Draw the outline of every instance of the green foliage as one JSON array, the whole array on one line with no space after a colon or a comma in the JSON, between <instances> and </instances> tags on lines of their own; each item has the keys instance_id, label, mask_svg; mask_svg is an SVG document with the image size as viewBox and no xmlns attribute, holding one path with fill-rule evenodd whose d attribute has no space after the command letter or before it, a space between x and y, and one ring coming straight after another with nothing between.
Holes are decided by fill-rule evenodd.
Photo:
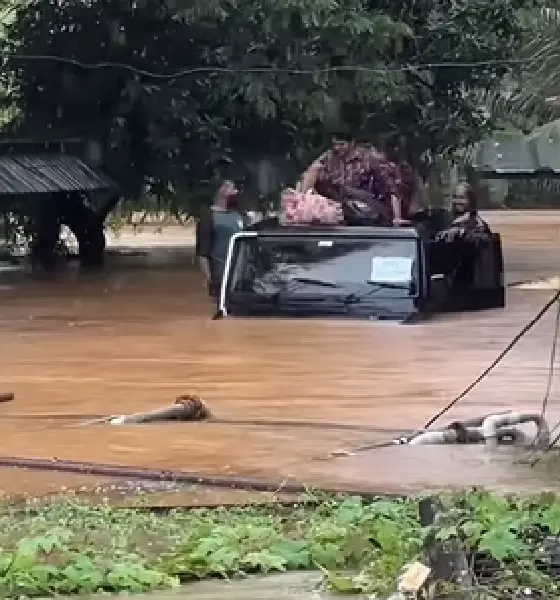
<instances>
[{"instance_id":1,"label":"green foliage","mask_svg":"<svg viewBox=\"0 0 560 600\"><path fill-rule=\"evenodd\" d=\"M558 583L547 568L552 553L559 551L547 538L560 534L560 499L550 494L525 499L505 498L484 492L468 492L445 497L446 518L441 524L422 529L417 519L418 507L416 500L366 502L359 498L325 498L314 508L296 505L289 509L251 507L231 509L174 511L166 515L131 510L84 506L71 502L59 502L21 514L8 511L0 516L0 596L4 598L117 591L141 591L173 586L185 581L213 576L224 577L302 569L321 569L325 574L325 584L339 592L383 594L393 590L397 576L404 565L420 557L424 538L431 535L440 540L459 539L474 558L484 552L494 573L486 583L488 592L498 594L525 586L538 588L545 596L556 597L560 591Z\"/></svg>"},{"instance_id":2,"label":"green foliage","mask_svg":"<svg viewBox=\"0 0 560 600\"><path fill-rule=\"evenodd\" d=\"M354 58L365 57L373 47L381 48L409 33L406 27L375 11L370 14L360 2L354 2L356 12L337 2L283 2L202 4L186 11L152 1L140 2L132 9L126 4L103 0L91 3L71 2L58 6L46 0L34 0L21 9L8 31L13 50L19 53L57 55L87 63L111 61L158 73L201 68L206 71L167 81L139 77L123 69L90 70L54 62L11 63L16 73L20 117L15 130L45 135L53 131L102 139L107 167L130 194L137 195L144 183L149 183L154 193L167 196L181 186L192 187L211 180L216 173L227 171L234 155L237 160L266 153L280 156L303 149L323 126L329 88L340 78L328 75L256 74L238 72L248 68L269 68L311 70L329 68L331 52L351 52ZM331 102L335 110L340 97Z\"/></svg>"},{"instance_id":3,"label":"green foliage","mask_svg":"<svg viewBox=\"0 0 560 600\"><path fill-rule=\"evenodd\" d=\"M208 184L218 175L247 175L248 165L262 159L271 160L287 178L288 165L300 167L325 144L334 130L343 130L378 143L396 145L415 164L429 165L439 153L451 153L477 139L493 126L481 108L480 90L497 90L513 69L505 64L402 71L401 66L422 63L495 61L511 59L524 33L519 7L531 8L533 1L509 0L406 0L402 2L350 0L284 0L191 2L143 0L133 4L109 0L54 2L47 0L31 0L21 7L8 29L8 50L25 55L54 55L85 63L120 62L148 72L169 73L184 69L196 70L188 76L165 80L141 76L120 68L88 69L61 62L8 60L3 77L19 112L12 125L14 133L32 136L81 136L99 139L105 149L105 164L129 196L137 197L147 184L155 195L168 200L182 190L188 203L209 197Z\"/></svg>"},{"instance_id":4,"label":"green foliage","mask_svg":"<svg viewBox=\"0 0 560 600\"><path fill-rule=\"evenodd\" d=\"M514 56L520 61L519 67L510 75L502 89L494 89L485 94L487 106L493 114L497 122L506 127L513 126L529 134L534 128L558 118L560 103L560 28L560 3L556 0L549 0L525 7L521 13L525 33Z\"/></svg>"},{"instance_id":5,"label":"green foliage","mask_svg":"<svg viewBox=\"0 0 560 600\"><path fill-rule=\"evenodd\" d=\"M17 106L13 103L14 81L12 73L3 73L2 79L0 83L0 127L4 127L16 118L17 112ZM0 48L4 50L4 42L6 34L6 27L13 22L17 9L22 4L17 0L0 0Z\"/></svg>"},{"instance_id":6,"label":"green foliage","mask_svg":"<svg viewBox=\"0 0 560 600\"><path fill-rule=\"evenodd\" d=\"M134 511L86 507L69 503L57 504L19 518L10 513L0 518L0 596L4 598L72 593L92 593L98 591L138 591L173 586L183 581L213 576L225 577L260 572L323 568L331 585L345 577L334 575L337 569L359 569L366 564L362 578L375 575L375 583L366 584L372 589L389 589L403 563L417 554L420 546L420 529L416 521L414 503L402 502L363 503L358 497L344 500L327 500L315 509L295 506L289 511L253 508L176 511L167 516ZM400 534L403 527L412 537L404 539ZM367 585L357 577L356 589Z\"/></svg>"},{"instance_id":7,"label":"green foliage","mask_svg":"<svg viewBox=\"0 0 560 600\"><path fill-rule=\"evenodd\" d=\"M524 62L515 81L516 85L511 85L507 100L502 99L500 106L508 121L513 123L527 131L558 116L558 101L548 101L560 94L560 80L558 68L560 64L560 37L558 33L560 21L560 5L557 0L539 3L538 7L527 7L523 14L526 32L517 54L518 58Z\"/></svg>"},{"instance_id":8,"label":"green foliage","mask_svg":"<svg viewBox=\"0 0 560 600\"><path fill-rule=\"evenodd\" d=\"M443 527L431 526L426 532L443 541L451 539L459 540L475 560L473 566L477 573L477 557L487 565L480 576L496 591L514 590L533 586L546 594L557 595L560 590L558 573L553 574L560 547L558 535L560 531L560 501L554 494L546 494L536 497L520 499L503 497L486 492L474 492L455 495L448 500L449 510Z\"/></svg>"}]
</instances>

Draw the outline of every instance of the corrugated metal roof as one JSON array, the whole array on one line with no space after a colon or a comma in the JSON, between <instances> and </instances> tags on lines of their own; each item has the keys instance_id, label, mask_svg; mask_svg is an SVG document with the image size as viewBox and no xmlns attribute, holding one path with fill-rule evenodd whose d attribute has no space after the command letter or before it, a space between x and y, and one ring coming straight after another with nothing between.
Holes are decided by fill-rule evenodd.
<instances>
[{"instance_id":1,"label":"corrugated metal roof","mask_svg":"<svg viewBox=\"0 0 560 600\"><path fill-rule=\"evenodd\" d=\"M484 174L492 177L501 176L506 178L518 176L529 177L533 176L560 177L560 121L555 121L535 129L529 136L517 131L507 131L497 132L488 140L479 145L474 155L473 165L475 169Z\"/></svg>"},{"instance_id":2,"label":"corrugated metal roof","mask_svg":"<svg viewBox=\"0 0 560 600\"><path fill-rule=\"evenodd\" d=\"M80 191L90 191L113 188L117 185L106 175L91 167L75 156L57 154L53 155L49 154L41 155L13 154L0 156L0 195L15 195Z\"/></svg>"}]
</instances>

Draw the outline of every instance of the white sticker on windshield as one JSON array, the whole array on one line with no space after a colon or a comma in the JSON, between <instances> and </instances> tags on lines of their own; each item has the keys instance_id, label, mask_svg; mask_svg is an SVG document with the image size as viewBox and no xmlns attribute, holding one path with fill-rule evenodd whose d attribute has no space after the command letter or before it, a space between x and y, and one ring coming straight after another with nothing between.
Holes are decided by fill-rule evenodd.
<instances>
[{"instance_id":1,"label":"white sticker on windshield","mask_svg":"<svg viewBox=\"0 0 560 600\"><path fill-rule=\"evenodd\" d=\"M370 281L378 283L407 283L411 281L412 277L412 269L413 259L409 257L381 257L377 256L372 258L371 265L371 272Z\"/></svg>"}]
</instances>

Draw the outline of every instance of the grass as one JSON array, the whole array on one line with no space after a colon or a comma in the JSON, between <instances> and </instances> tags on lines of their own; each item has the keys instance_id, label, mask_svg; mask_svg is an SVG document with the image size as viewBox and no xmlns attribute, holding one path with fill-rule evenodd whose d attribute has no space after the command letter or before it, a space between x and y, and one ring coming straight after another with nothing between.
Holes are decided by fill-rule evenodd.
<instances>
[{"instance_id":1,"label":"grass","mask_svg":"<svg viewBox=\"0 0 560 600\"><path fill-rule=\"evenodd\" d=\"M417 501L381 500L367 503L359 498L321 498L313 505L295 503L288 507L259 507L177 510L164 513L83 505L71 499L36 506L28 503L24 509L6 509L0 516L0 597L5 598L110 592L140 592L176 586L183 582L210 577L232 577L250 574L303 569L322 569L327 585L344 592L386 593L393 590L399 571L406 563L420 557L424 538L428 534L442 540L458 537L472 550L483 551L503 567L504 578L493 580L493 585L512 589L530 584L553 596L560 595L556 579L536 564L535 532L557 535L560 531L560 502L553 496L508 500L477 492L447 498L457 519L443 524L437 531L419 527Z\"/></svg>"}]
</instances>

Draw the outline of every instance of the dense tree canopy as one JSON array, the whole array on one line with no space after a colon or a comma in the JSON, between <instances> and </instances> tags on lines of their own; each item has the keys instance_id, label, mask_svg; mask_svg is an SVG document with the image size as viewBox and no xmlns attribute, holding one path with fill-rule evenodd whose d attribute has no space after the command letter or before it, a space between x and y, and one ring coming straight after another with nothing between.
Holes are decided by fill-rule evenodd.
<instances>
[{"instance_id":1,"label":"dense tree canopy","mask_svg":"<svg viewBox=\"0 0 560 600\"><path fill-rule=\"evenodd\" d=\"M133 2L121 0L30 0L20 9L8 30L7 51L12 54L3 75L15 89L19 115L12 125L14 133L38 137L70 135L96 139L103 143L105 163L131 197L139 194L146 182L160 190L179 186L193 188L221 173L243 169L247 162L263 157L301 165L338 130L396 147L417 165L428 165L436 156L470 144L491 128L491 120L481 108L480 90L497 90L516 67L507 61L514 56L524 32L520 8L528 9L528 0L346 0L268 0L191 2L186 9L179 0L140 0ZM93 64L114 61L138 70L118 67L86 68L78 63ZM425 63L468 63L454 67L412 68ZM63 56L67 61L21 59L25 56ZM168 76L182 70L192 71L175 77Z\"/></svg>"},{"instance_id":2,"label":"dense tree canopy","mask_svg":"<svg viewBox=\"0 0 560 600\"><path fill-rule=\"evenodd\" d=\"M545 5L532 10L525 10L523 14L526 33L519 52L519 57L524 63L515 85L511 85L506 99L502 98L500 108L504 118L526 132L530 131L536 126L546 123L560 116L560 2L556 0L548 0Z\"/></svg>"}]
</instances>

